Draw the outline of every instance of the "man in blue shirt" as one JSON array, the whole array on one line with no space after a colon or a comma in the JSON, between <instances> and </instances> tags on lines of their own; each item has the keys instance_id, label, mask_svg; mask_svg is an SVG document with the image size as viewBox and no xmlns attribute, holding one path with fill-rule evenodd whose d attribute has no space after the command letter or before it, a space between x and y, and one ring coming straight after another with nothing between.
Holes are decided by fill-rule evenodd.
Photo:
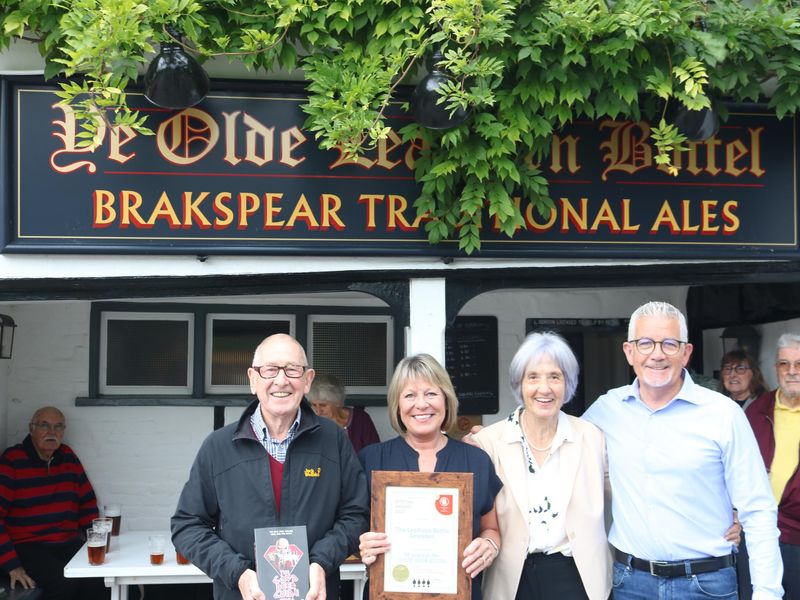
<instances>
[{"instance_id":1,"label":"man in blue shirt","mask_svg":"<svg viewBox=\"0 0 800 600\"><path fill-rule=\"evenodd\" d=\"M632 385L611 390L594 403L583 416L603 430L606 439L611 487L613 523L609 536L614 555L614 600L695 599L713 597L736 598L736 574L732 544L724 539L734 505L747 536L754 600L781 598L782 563L779 550L776 506L753 433L742 411L725 396L695 384L685 369L692 351L684 315L671 304L650 301L632 314L624 351L637 376Z\"/></svg>"}]
</instances>

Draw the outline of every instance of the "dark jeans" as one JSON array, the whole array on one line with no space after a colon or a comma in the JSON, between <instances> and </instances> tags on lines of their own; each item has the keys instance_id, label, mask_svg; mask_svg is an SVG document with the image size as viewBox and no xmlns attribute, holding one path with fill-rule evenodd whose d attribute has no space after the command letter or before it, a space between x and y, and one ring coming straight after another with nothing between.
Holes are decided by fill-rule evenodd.
<instances>
[{"instance_id":1,"label":"dark jeans","mask_svg":"<svg viewBox=\"0 0 800 600\"><path fill-rule=\"evenodd\" d=\"M27 573L36 583L37 587L45 589L44 600L107 600L110 596L110 589L105 586L102 578L65 578L63 574L64 567L75 554L83 545L83 540L77 538L71 541L62 543L32 543L16 544L15 549Z\"/></svg>"},{"instance_id":2,"label":"dark jeans","mask_svg":"<svg viewBox=\"0 0 800 600\"><path fill-rule=\"evenodd\" d=\"M536 553L529 554L524 564L516 595L516 600L589 600L573 558L567 557L560 553L549 555Z\"/></svg>"},{"instance_id":3,"label":"dark jeans","mask_svg":"<svg viewBox=\"0 0 800 600\"><path fill-rule=\"evenodd\" d=\"M784 567L783 584L785 595L783 600L800 600L800 545L780 543L780 548Z\"/></svg>"}]
</instances>

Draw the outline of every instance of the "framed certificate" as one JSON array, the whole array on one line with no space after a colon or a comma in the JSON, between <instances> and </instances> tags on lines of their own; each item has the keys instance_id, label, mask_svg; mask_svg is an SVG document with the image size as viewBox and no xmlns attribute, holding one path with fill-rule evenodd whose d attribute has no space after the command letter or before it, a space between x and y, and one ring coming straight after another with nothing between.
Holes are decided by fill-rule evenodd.
<instances>
[{"instance_id":1,"label":"framed certificate","mask_svg":"<svg viewBox=\"0 0 800 600\"><path fill-rule=\"evenodd\" d=\"M471 596L471 578L461 566L463 549L473 540L472 522L473 475L469 473L431 473L388 471L372 471L371 530L387 533L391 551L377 557L376 561L370 568L370 600L468 600Z\"/></svg>"}]
</instances>

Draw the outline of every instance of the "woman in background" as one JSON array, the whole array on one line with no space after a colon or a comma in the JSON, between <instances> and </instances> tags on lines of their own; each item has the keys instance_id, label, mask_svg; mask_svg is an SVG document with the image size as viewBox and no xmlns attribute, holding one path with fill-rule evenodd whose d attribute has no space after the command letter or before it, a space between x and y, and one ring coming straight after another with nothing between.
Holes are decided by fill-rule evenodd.
<instances>
[{"instance_id":1,"label":"woman in background","mask_svg":"<svg viewBox=\"0 0 800 600\"><path fill-rule=\"evenodd\" d=\"M463 551L462 566L472 578L472 600L481 600L481 574L497 557L500 552L501 542L495 509L495 499L502 485L488 456L478 448L450 438L444 433L454 425L457 416L458 404L454 389L446 370L430 355L420 354L403 359L396 368L389 386L387 400L390 422L399 435L394 439L367 447L359 454L371 489L371 471L468 472L473 474L473 507L472 540ZM391 541L384 532L369 531L361 535L359 548L362 561L368 567L374 563L378 554L389 551ZM501 600L502 596L487 594L486 600Z\"/></svg>"},{"instance_id":2,"label":"woman in background","mask_svg":"<svg viewBox=\"0 0 800 600\"><path fill-rule=\"evenodd\" d=\"M344 406L346 392L344 386L338 378L329 374L318 373L313 381L307 397L317 415L331 419L344 428L357 454L363 447L381 441L371 417L364 409L359 407L354 408Z\"/></svg>"},{"instance_id":3,"label":"woman in background","mask_svg":"<svg viewBox=\"0 0 800 600\"><path fill-rule=\"evenodd\" d=\"M745 410L758 396L768 391L762 374L757 362L744 351L739 349L735 349L726 353L721 360L721 379L720 392L728 396Z\"/></svg>"}]
</instances>

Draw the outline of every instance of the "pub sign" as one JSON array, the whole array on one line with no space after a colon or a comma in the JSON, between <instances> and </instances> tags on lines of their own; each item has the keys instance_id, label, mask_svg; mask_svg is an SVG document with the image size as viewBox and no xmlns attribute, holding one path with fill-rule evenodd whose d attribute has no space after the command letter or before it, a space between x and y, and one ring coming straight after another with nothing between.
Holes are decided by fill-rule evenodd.
<instances>
[{"instance_id":1,"label":"pub sign","mask_svg":"<svg viewBox=\"0 0 800 600\"><path fill-rule=\"evenodd\" d=\"M220 254L389 255L395 254L458 256L457 240L431 246L413 204L419 191L412 170L421 142L404 143L396 132L411 120L397 105L389 110L390 138L354 161L335 151L322 151L303 127L302 93L215 92L196 107L177 112L153 107L139 94L129 93L130 107L146 112L154 136L144 136L130 130L100 128L91 149L77 148L77 122L49 86L2 80L0 191L7 226L0 241L3 252L88 252ZM761 106L730 106L730 117L713 139L690 145L677 161L681 173L676 178L655 165L648 124L609 120L576 122L553 136L552 151L542 166L556 208L543 217L522 199L518 200L526 224L511 239L495 229L488 214L484 218L480 256L646 256L698 258L749 256L798 257L797 117L778 118Z\"/></svg>"}]
</instances>

